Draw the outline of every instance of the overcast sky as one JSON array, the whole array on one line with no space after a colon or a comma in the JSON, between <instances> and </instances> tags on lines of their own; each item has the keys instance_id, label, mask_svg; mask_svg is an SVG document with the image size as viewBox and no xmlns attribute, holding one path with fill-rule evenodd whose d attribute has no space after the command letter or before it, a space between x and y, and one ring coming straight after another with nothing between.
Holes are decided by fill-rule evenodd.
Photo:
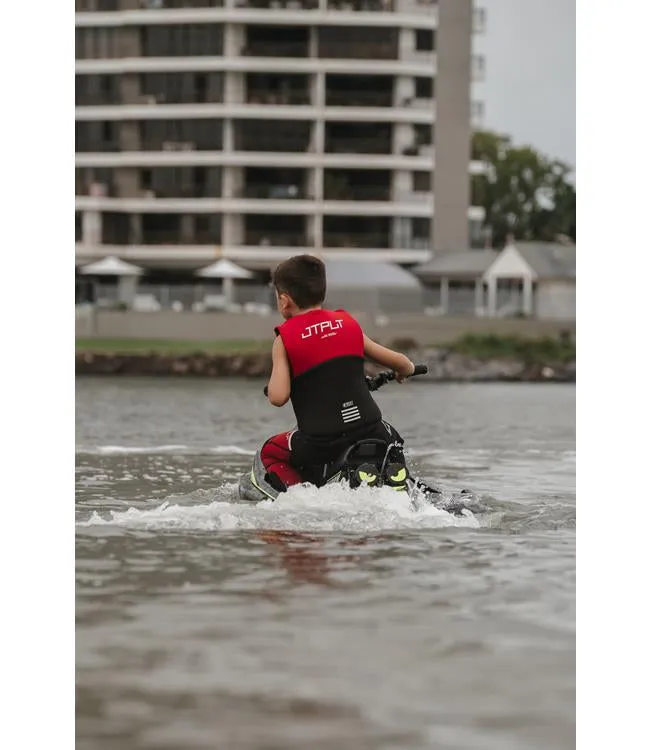
<instances>
[{"instance_id":1,"label":"overcast sky","mask_svg":"<svg viewBox=\"0 0 650 750\"><path fill-rule=\"evenodd\" d=\"M531 145L551 157L561 159L575 167L575 57L576 43L575 0L475 0L475 5L487 9L487 29L484 35L475 37L474 50L486 57L486 82L474 84L473 98L485 101L484 127L510 135L516 145Z\"/></svg>"}]
</instances>

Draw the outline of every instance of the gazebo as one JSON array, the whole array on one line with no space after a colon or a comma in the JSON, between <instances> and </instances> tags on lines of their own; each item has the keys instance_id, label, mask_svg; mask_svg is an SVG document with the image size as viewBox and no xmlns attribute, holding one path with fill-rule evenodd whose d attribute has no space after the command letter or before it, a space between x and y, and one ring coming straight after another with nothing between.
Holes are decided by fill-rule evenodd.
<instances>
[{"instance_id":1,"label":"gazebo","mask_svg":"<svg viewBox=\"0 0 650 750\"><path fill-rule=\"evenodd\" d=\"M500 254L495 250L467 250L441 254L424 264L415 268L414 273L425 285L425 299L427 306L444 315L483 315L485 308L485 296L483 275Z\"/></svg>"}]
</instances>

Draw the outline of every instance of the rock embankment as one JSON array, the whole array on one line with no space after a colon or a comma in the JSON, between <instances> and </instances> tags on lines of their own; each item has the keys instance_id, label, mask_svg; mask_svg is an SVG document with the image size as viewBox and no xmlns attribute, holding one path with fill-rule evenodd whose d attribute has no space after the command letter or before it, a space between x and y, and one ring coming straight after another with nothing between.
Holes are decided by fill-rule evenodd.
<instances>
[{"instance_id":1,"label":"rock embankment","mask_svg":"<svg viewBox=\"0 0 650 750\"><path fill-rule=\"evenodd\" d=\"M268 377L271 371L271 352L240 354L219 354L199 353L184 355L170 355L154 353L111 353L77 352L76 357L76 375L87 375L229 377L242 377L257 378ZM417 380L441 382L576 382L575 362L568 363L550 362L528 362L512 358L481 359L457 353L447 349L427 349L409 352L414 361L427 363L430 372ZM370 374L382 369L368 364L367 370Z\"/></svg>"}]
</instances>

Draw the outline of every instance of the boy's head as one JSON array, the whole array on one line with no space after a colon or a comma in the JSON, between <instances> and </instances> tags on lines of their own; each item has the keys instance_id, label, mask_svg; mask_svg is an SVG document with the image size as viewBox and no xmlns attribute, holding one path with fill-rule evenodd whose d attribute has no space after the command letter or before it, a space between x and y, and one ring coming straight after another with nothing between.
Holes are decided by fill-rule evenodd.
<instances>
[{"instance_id":1,"label":"boy's head","mask_svg":"<svg viewBox=\"0 0 650 750\"><path fill-rule=\"evenodd\" d=\"M279 312L286 320L304 310L319 307L324 302L326 291L326 277L325 266L321 260L311 255L305 254L294 256L279 264L275 269L272 276L272 282L276 292Z\"/></svg>"}]
</instances>

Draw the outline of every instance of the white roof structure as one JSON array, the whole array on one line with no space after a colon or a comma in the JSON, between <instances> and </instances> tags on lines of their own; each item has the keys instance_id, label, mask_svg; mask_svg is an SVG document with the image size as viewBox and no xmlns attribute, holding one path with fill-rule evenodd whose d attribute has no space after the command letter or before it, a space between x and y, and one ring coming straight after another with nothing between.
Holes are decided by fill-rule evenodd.
<instances>
[{"instance_id":1,"label":"white roof structure","mask_svg":"<svg viewBox=\"0 0 650 750\"><path fill-rule=\"evenodd\" d=\"M372 289L384 289L417 290L421 288L418 279L406 270L395 264L381 262L330 260L325 261L328 290L365 288Z\"/></svg>"},{"instance_id":2,"label":"white roof structure","mask_svg":"<svg viewBox=\"0 0 650 750\"><path fill-rule=\"evenodd\" d=\"M211 264L198 270L195 275L206 278L237 279L248 279L253 277L253 273L227 259L222 258Z\"/></svg>"},{"instance_id":3,"label":"white roof structure","mask_svg":"<svg viewBox=\"0 0 650 750\"><path fill-rule=\"evenodd\" d=\"M114 256L109 256L98 261L91 263L80 268L80 273L87 275L122 276L140 276L144 270L140 267L126 262Z\"/></svg>"}]
</instances>

